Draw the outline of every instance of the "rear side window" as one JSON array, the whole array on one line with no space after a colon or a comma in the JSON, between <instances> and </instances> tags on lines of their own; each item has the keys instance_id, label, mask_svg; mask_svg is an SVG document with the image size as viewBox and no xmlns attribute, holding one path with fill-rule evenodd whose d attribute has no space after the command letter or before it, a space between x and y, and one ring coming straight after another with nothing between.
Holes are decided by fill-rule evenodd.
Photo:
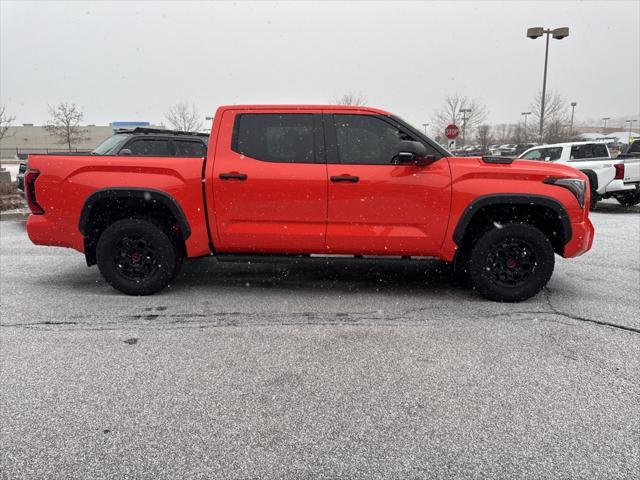
<instances>
[{"instance_id":1,"label":"rear side window","mask_svg":"<svg viewBox=\"0 0 640 480\"><path fill-rule=\"evenodd\" d=\"M593 147L593 157L597 158L608 157L609 157L608 151L605 145L603 144L594 144Z\"/></svg>"},{"instance_id":2,"label":"rear side window","mask_svg":"<svg viewBox=\"0 0 640 480\"><path fill-rule=\"evenodd\" d=\"M205 154L205 147L201 142L180 140L174 140L175 145L176 149L176 156L181 157L203 157Z\"/></svg>"},{"instance_id":3,"label":"rear side window","mask_svg":"<svg viewBox=\"0 0 640 480\"><path fill-rule=\"evenodd\" d=\"M313 114L241 114L236 117L232 145L232 150L255 159L270 162L293 163L313 163L317 160L314 143L314 121Z\"/></svg>"},{"instance_id":4,"label":"rear side window","mask_svg":"<svg viewBox=\"0 0 640 480\"><path fill-rule=\"evenodd\" d=\"M571 159L574 160L588 159L593 158L593 144L587 144L585 145L576 145L572 146L571 151Z\"/></svg>"},{"instance_id":5,"label":"rear side window","mask_svg":"<svg viewBox=\"0 0 640 480\"><path fill-rule=\"evenodd\" d=\"M167 139L136 139L127 144L124 148L131 150L131 155L148 156L175 156L175 146Z\"/></svg>"}]
</instances>

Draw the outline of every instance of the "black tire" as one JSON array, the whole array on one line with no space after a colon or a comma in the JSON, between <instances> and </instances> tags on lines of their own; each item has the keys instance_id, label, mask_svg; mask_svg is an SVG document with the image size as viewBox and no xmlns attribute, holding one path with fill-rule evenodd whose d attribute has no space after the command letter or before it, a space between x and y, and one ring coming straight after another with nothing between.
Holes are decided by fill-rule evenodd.
<instances>
[{"instance_id":1,"label":"black tire","mask_svg":"<svg viewBox=\"0 0 640 480\"><path fill-rule=\"evenodd\" d=\"M472 282L477 291L487 299L504 302L517 302L525 300L539 293L548 282L553 272L555 259L553 247L547 237L536 227L525 224L506 224L499 228L492 229L481 236L475 244L470 256L469 271Z\"/></svg>"},{"instance_id":2,"label":"black tire","mask_svg":"<svg viewBox=\"0 0 640 480\"><path fill-rule=\"evenodd\" d=\"M623 206L627 207L631 207L640 204L640 190L634 190L636 191L621 193L615 195L616 200Z\"/></svg>"},{"instance_id":3,"label":"black tire","mask_svg":"<svg viewBox=\"0 0 640 480\"><path fill-rule=\"evenodd\" d=\"M146 219L123 219L115 222L105 229L98 241L96 253L99 270L107 282L116 289L128 295L149 295L159 291L166 287L175 275L177 268L180 264L178 250L167 233L161 227Z\"/></svg>"},{"instance_id":4,"label":"black tire","mask_svg":"<svg viewBox=\"0 0 640 480\"><path fill-rule=\"evenodd\" d=\"M590 187L590 203L589 207L590 211L592 211L596 209L598 201L600 200L599 196L597 192L594 188Z\"/></svg>"}]
</instances>

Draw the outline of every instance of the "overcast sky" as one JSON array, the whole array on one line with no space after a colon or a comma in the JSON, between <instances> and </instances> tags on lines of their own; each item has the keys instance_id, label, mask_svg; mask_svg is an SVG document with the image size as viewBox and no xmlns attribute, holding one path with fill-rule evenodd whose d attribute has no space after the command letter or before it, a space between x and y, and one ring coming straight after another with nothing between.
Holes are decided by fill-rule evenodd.
<instances>
[{"instance_id":1,"label":"overcast sky","mask_svg":"<svg viewBox=\"0 0 640 480\"><path fill-rule=\"evenodd\" d=\"M491 123L516 123L543 82L544 39L530 40L524 36L527 26L570 27L570 37L550 44L548 88L577 103L576 121L629 115L637 118L640 107L640 1L566 2L322 2L278 3L161 1L131 2L104 1L38 2L1 0L0 99L19 122L42 124L48 117L46 106L62 101L75 102L84 109L86 123L103 124L120 120L144 120L159 122L170 105L183 101L195 103L203 116L212 114L218 105L240 103L328 103L347 91L359 91L368 98L368 104L389 110L418 125L429 121L447 94L458 93L479 99L489 107Z\"/></svg>"}]
</instances>

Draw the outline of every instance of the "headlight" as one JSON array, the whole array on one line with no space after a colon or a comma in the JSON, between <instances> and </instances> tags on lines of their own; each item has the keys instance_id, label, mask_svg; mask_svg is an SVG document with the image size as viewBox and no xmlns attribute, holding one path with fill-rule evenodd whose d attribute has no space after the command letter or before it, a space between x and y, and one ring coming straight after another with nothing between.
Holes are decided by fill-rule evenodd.
<instances>
[{"instance_id":1,"label":"headlight","mask_svg":"<svg viewBox=\"0 0 640 480\"><path fill-rule=\"evenodd\" d=\"M585 181L581 179L569 178L563 178L547 177L543 182L543 183L560 186L569 190L573 193L577 200L581 208L584 208L585 202L586 190L587 186Z\"/></svg>"}]
</instances>

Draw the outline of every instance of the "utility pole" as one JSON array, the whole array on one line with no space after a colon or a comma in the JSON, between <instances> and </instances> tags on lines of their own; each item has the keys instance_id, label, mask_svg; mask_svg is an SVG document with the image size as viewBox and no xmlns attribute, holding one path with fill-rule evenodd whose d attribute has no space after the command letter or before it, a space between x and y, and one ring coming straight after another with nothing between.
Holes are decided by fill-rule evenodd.
<instances>
[{"instance_id":1,"label":"utility pole","mask_svg":"<svg viewBox=\"0 0 640 480\"><path fill-rule=\"evenodd\" d=\"M427 123L422 123L422 126L424 127L424 131L426 137L427 135L427 127L430 125Z\"/></svg>"},{"instance_id":2,"label":"utility pole","mask_svg":"<svg viewBox=\"0 0 640 480\"><path fill-rule=\"evenodd\" d=\"M465 138L466 126L466 121L467 119L466 114L472 112L472 110L467 108L468 109L460 109L460 111L463 115L462 136L462 146L466 146Z\"/></svg>"},{"instance_id":3,"label":"utility pole","mask_svg":"<svg viewBox=\"0 0 640 480\"><path fill-rule=\"evenodd\" d=\"M610 121L610 117L603 117L602 119L604 122L603 130L603 134L606 134L607 122L609 119Z\"/></svg>"}]
</instances>

